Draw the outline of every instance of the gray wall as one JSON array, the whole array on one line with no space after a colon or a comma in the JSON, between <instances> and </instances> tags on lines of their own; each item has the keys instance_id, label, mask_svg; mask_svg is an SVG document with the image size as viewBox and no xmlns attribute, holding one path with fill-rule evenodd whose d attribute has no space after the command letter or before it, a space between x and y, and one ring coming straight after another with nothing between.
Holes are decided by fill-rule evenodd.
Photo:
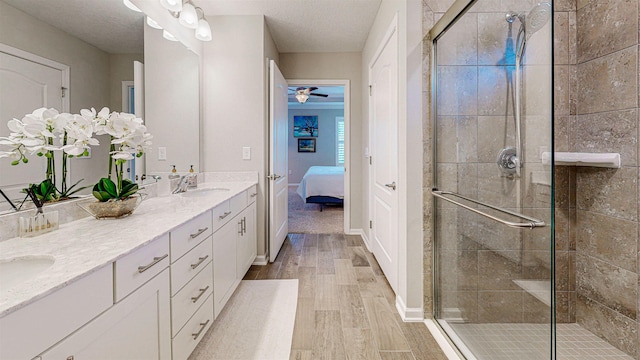
<instances>
[{"instance_id":1,"label":"gray wall","mask_svg":"<svg viewBox=\"0 0 640 360\"><path fill-rule=\"evenodd\" d=\"M289 150L288 154L289 158L289 184L298 184L310 166L318 165L327 166L336 166L336 117L340 117L344 116L344 110L336 109L325 109L321 110L305 109L289 109L289 142L288 146ZM298 138L293 136L293 119L295 115L318 115L318 137L316 138L316 153L301 153L297 152Z\"/></svg>"}]
</instances>

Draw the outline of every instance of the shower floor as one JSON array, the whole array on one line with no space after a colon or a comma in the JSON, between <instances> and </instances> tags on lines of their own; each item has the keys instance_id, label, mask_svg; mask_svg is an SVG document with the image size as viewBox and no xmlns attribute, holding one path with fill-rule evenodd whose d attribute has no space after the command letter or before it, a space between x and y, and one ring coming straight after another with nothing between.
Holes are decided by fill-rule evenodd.
<instances>
[{"instance_id":1,"label":"shower floor","mask_svg":"<svg viewBox=\"0 0 640 360\"><path fill-rule=\"evenodd\" d=\"M460 339L464 339L464 344L478 360L506 360L510 359L525 360L549 360L549 324L466 324L448 322L448 326L452 328ZM557 324L557 360L633 360L633 358L577 324Z\"/></svg>"}]
</instances>

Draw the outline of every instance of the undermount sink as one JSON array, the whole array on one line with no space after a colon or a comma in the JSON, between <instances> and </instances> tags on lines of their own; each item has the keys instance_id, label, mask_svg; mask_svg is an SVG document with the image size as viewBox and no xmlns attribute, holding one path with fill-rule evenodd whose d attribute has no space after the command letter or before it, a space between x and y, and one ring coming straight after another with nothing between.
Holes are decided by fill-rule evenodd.
<instances>
[{"instance_id":1,"label":"undermount sink","mask_svg":"<svg viewBox=\"0 0 640 360\"><path fill-rule=\"evenodd\" d=\"M227 191L231 190L227 188L201 188L199 189L189 190L185 192L180 193L181 196L186 197L198 197L211 194L215 192Z\"/></svg>"},{"instance_id":2,"label":"undermount sink","mask_svg":"<svg viewBox=\"0 0 640 360\"><path fill-rule=\"evenodd\" d=\"M55 260L54 256L44 255L34 255L32 256L23 256L4 259L0 259L0 296L3 296L6 291L35 277L49 268L54 264Z\"/></svg>"}]
</instances>

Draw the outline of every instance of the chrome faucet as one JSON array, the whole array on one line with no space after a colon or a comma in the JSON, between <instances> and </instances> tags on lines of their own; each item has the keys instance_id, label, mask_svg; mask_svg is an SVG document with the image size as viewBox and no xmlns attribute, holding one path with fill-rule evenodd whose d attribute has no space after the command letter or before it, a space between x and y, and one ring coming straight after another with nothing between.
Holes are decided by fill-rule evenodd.
<instances>
[{"instance_id":1,"label":"chrome faucet","mask_svg":"<svg viewBox=\"0 0 640 360\"><path fill-rule=\"evenodd\" d=\"M197 176L196 174L188 174L180 177L180 179L175 189L173 189L172 194L183 193L181 192L186 192L188 188L192 188L197 187ZM196 185L191 185L195 183Z\"/></svg>"}]
</instances>

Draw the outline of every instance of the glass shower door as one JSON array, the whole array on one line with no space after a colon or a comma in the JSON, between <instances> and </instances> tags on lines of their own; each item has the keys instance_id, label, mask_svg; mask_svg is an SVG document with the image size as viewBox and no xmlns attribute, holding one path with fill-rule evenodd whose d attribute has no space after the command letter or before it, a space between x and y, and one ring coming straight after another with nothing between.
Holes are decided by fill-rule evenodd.
<instances>
[{"instance_id":1,"label":"glass shower door","mask_svg":"<svg viewBox=\"0 0 640 360\"><path fill-rule=\"evenodd\" d=\"M435 200L435 319L467 359L554 359L554 320L553 175L552 156L553 152L552 51L551 6L549 2L527 1L458 0L452 8L464 8L460 3L468 3L466 10L456 16L447 13L442 20L451 19L450 25L442 25L445 30L433 36L434 64L435 179L433 193Z\"/></svg>"}]
</instances>

